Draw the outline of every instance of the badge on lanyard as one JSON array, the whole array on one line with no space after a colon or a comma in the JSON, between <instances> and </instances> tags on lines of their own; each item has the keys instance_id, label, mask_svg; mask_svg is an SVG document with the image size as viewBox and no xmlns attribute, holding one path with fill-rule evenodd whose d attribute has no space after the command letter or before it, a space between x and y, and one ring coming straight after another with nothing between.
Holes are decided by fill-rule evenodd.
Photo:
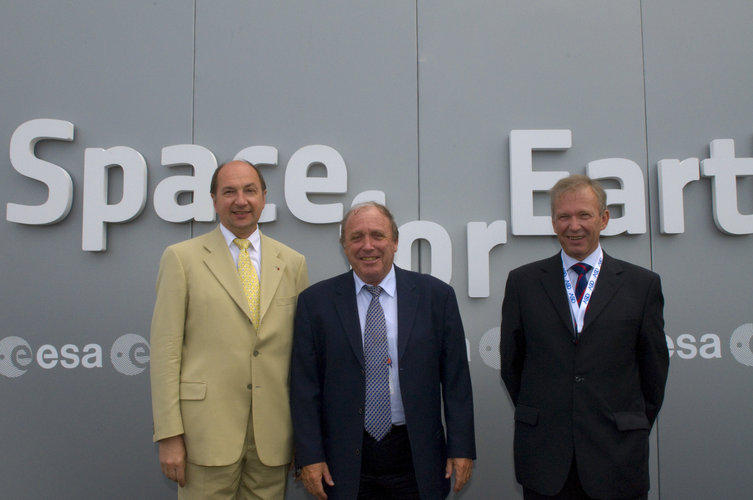
<instances>
[{"instance_id":1,"label":"badge on lanyard","mask_svg":"<svg viewBox=\"0 0 753 500\"><path fill-rule=\"evenodd\" d=\"M582 331L585 314L587 309L597 280L600 272L600 268L603 262L603 251L600 251L599 257L596 266L593 267L590 278L587 284L586 289L579 305L574 292L574 288L569 278L567 271L563 266L563 272L565 287L567 292L570 309L575 322L576 339L578 334Z\"/></svg>"}]
</instances>

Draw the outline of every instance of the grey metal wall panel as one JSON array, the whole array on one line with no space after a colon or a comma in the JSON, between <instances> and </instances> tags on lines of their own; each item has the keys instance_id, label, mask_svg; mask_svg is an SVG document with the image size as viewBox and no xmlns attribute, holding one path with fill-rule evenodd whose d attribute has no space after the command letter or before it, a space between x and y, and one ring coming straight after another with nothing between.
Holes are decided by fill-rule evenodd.
<instances>
[{"instance_id":1,"label":"grey metal wall panel","mask_svg":"<svg viewBox=\"0 0 753 500\"><path fill-rule=\"evenodd\" d=\"M683 334L696 349L678 348L672 356L667 397L659 422L662 498L747 498L753 490L753 476L749 473L753 402L749 388L752 368L737 361L732 353L733 331L752 322L753 262L753 235L737 236L724 234L714 226L711 179L705 177L685 187L685 233L654 236L653 257L655 268L662 276L666 303L667 334L676 342ZM643 3L646 69L648 148L652 172L661 159L710 158L709 144L716 139L735 139L736 158L753 158L751 118L753 107L753 47L750 27L753 20L753 4L743 0L733 0L709 4L676 1ZM753 214L753 176L737 178L739 212ZM717 336L721 349L700 350L714 341L707 333ZM748 336L748 344L738 347L750 351L753 347Z\"/></svg>"},{"instance_id":2,"label":"grey metal wall panel","mask_svg":"<svg viewBox=\"0 0 753 500\"><path fill-rule=\"evenodd\" d=\"M347 262L339 248L339 224L304 224L285 207L284 174L290 157L302 147L319 143L333 148L343 156L348 172L347 194L314 195L314 203L342 203L347 210L355 196L365 190L382 190L398 221L417 219L417 129L415 39L415 6L409 2L357 3L343 1L274 3L237 1L227 2L219 10L214 2L198 3L196 54L196 141L217 152L218 158L233 155L245 146L266 145L278 148L279 166L263 170L269 184L269 202L277 203L278 221L263 225L263 231L288 243L308 256L312 283L347 269Z\"/></svg>"},{"instance_id":3,"label":"grey metal wall panel","mask_svg":"<svg viewBox=\"0 0 753 500\"><path fill-rule=\"evenodd\" d=\"M0 49L1 135L6 153L0 160L0 189L3 211L0 226L2 308L0 338L16 336L25 340L36 354L42 345L53 345L61 360L48 370L33 362L26 373L15 379L2 377L3 413L0 437L6 457L0 476L5 498L155 498L155 492L169 485L159 477L151 435L148 373L126 377L115 370L109 356L115 340L131 332L147 338L159 255L166 245L190 236L188 225L167 224L155 216L151 203L152 190L165 171L160 165L160 150L165 145L191 142L193 11L189 3L177 2L126 1L122 2L4 2L0 8L0 30L5 41ZM127 224L111 224L107 252L82 252L82 208L84 149L130 146L143 154L149 169L148 202L140 217ZM64 220L52 226L26 226L6 221L6 203L41 204L47 197L45 185L20 175L11 166L6 152L12 132L25 121L37 118L54 118L74 123L74 141L44 141L37 146L37 155L66 169L74 181L72 210ZM80 359L87 344L101 346L101 367L64 368L61 361L74 365L77 361L62 359L61 349L67 344L75 345ZM114 172L112 179L115 200L121 176Z\"/></svg>"},{"instance_id":4,"label":"grey metal wall panel","mask_svg":"<svg viewBox=\"0 0 753 500\"><path fill-rule=\"evenodd\" d=\"M421 218L441 222L453 240L453 284L458 294L470 349L476 408L476 427L479 453L469 494L476 498L493 498L501 491L522 496L522 489L516 483L512 464L513 408L496 370L485 364L482 353L490 348L488 330L499 327L500 309L507 273L519 265L554 254L559 248L555 237L511 235L509 135L513 129L572 129L572 147L566 151L534 152L534 169L584 173L588 162L604 158L619 157L632 159L644 168L646 158L640 9L637 2L580 1L576 2L419 2L420 199ZM490 296L484 299L468 297L467 222L476 221L491 223L496 220L507 221L507 242L490 253ZM650 240L648 234L607 238L603 242L607 253L650 267ZM549 214L548 199L544 193L536 199L536 215ZM658 476L655 460L652 467L653 484ZM652 440L652 455L657 456Z\"/></svg>"}]
</instances>

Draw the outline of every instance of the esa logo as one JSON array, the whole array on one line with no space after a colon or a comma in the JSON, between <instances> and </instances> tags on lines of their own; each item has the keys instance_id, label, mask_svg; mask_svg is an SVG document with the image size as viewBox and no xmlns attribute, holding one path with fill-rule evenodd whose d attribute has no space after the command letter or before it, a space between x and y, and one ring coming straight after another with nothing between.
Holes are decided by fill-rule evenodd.
<instances>
[{"instance_id":1,"label":"esa logo","mask_svg":"<svg viewBox=\"0 0 753 500\"><path fill-rule=\"evenodd\" d=\"M722 345L719 336L713 333L706 333L697 337L691 334L686 333L677 336L674 340L666 335L667 344L671 358L674 354L683 359L692 359L698 357L705 359L722 358ZM748 366L753 366L753 323L746 323L736 328L731 334L729 342L729 351L738 363Z\"/></svg>"},{"instance_id":2,"label":"esa logo","mask_svg":"<svg viewBox=\"0 0 753 500\"><path fill-rule=\"evenodd\" d=\"M669 335L665 335L670 358L676 355L683 359L692 359L700 356L702 359L722 358L720 337L713 333L706 333L697 337L688 333L678 335L674 340Z\"/></svg>"},{"instance_id":3,"label":"esa logo","mask_svg":"<svg viewBox=\"0 0 753 500\"><path fill-rule=\"evenodd\" d=\"M699 358L707 360L716 359L721 359L723 355L722 341L716 333L707 333L698 335L683 333L674 338L665 335L670 358L676 356L681 359L688 360ZM753 367L753 323L746 323L738 327L732 332L729 342L729 351L737 362L744 365ZM501 363L499 350L500 334L500 327L490 329L484 333L479 342L479 353L483 362L488 366L495 369L500 369Z\"/></svg>"},{"instance_id":4,"label":"esa logo","mask_svg":"<svg viewBox=\"0 0 753 500\"><path fill-rule=\"evenodd\" d=\"M0 340L0 374L10 378L20 377L35 365L47 371L59 367L66 369L85 368L103 368L103 349L101 345L92 343L80 347L74 344L66 344L58 348L51 344L44 344L35 350L25 339L15 336L9 336ZM150 348L148 343L141 335L131 334L125 334L115 340L110 350L110 360L115 370L122 374L131 376L139 374L145 370L149 362Z\"/></svg>"}]
</instances>

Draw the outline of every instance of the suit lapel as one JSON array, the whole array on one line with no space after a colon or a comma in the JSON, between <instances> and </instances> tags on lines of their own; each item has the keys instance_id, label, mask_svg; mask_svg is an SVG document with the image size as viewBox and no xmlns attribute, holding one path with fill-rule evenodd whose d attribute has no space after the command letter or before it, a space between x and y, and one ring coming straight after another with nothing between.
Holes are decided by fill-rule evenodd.
<instances>
[{"instance_id":1,"label":"suit lapel","mask_svg":"<svg viewBox=\"0 0 753 500\"><path fill-rule=\"evenodd\" d=\"M355 283L353 278L352 271L339 275L338 282L334 284L335 293L334 298L335 309L338 315L342 325L342 330L347 338L356 357L363 368L364 366L363 344L355 292Z\"/></svg>"},{"instance_id":2,"label":"suit lapel","mask_svg":"<svg viewBox=\"0 0 753 500\"><path fill-rule=\"evenodd\" d=\"M600 273L593 291L592 297L584 319L584 324L583 333L585 333L590 324L603 312L605 307L612 299L619 288L622 284L622 267L618 262L605 254Z\"/></svg>"},{"instance_id":3,"label":"suit lapel","mask_svg":"<svg viewBox=\"0 0 753 500\"><path fill-rule=\"evenodd\" d=\"M263 319L270 306L270 305L284 274L285 266L285 262L279 257L279 250L272 240L260 233L261 241L261 268L260 291L261 295L260 300L260 321Z\"/></svg>"},{"instance_id":4,"label":"suit lapel","mask_svg":"<svg viewBox=\"0 0 753 500\"><path fill-rule=\"evenodd\" d=\"M204 262L210 271L248 318L251 319L247 301L243 291L238 272L235 266L227 244L218 226L215 230L208 234L204 247L206 251Z\"/></svg>"},{"instance_id":5,"label":"suit lapel","mask_svg":"<svg viewBox=\"0 0 753 500\"><path fill-rule=\"evenodd\" d=\"M540 270L540 280L543 288L550 300L557 314L568 329L570 333L574 333L574 326L565 288L563 274L562 260L561 256L558 252L556 255L543 261Z\"/></svg>"},{"instance_id":6,"label":"suit lapel","mask_svg":"<svg viewBox=\"0 0 753 500\"><path fill-rule=\"evenodd\" d=\"M397 298L398 332L398 362L402 358L410 337L418 310L419 298L417 288L412 276L395 266Z\"/></svg>"}]
</instances>

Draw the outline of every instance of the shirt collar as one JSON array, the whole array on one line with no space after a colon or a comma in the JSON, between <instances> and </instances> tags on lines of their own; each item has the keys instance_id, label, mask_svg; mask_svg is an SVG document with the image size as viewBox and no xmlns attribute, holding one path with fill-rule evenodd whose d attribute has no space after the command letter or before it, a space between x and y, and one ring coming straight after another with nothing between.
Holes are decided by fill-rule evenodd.
<instances>
[{"instance_id":1,"label":"shirt collar","mask_svg":"<svg viewBox=\"0 0 753 500\"><path fill-rule=\"evenodd\" d=\"M258 224L256 229L247 239L251 244L252 249L256 251L260 251L260 233L259 229ZM219 226L222 234L228 246L234 245L234 241L237 237L229 230L225 226L220 223Z\"/></svg>"},{"instance_id":2,"label":"shirt collar","mask_svg":"<svg viewBox=\"0 0 753 500\"><path fill-rule=\"evenodd\" d=\"M395 297L396 287L396 279L395 274L394 263L390 270L383 280L378 284L383 290L386 293L391 297ZM356 295L361 291L363 287L366 284L354 271L353 274L355 285L355 291Z\"/></svg>"},{"instance_id":3,"label":"shirt collar","mask_svg":"<svg viewBox=\"0 0 753 500\"><path fill-rule=\"evenodd\" d=\"M569 270L575 263L582 262L591 266L591 268L595 267L598 262L599 257L602 251L600 243L595 250L588 256L584 259L580 261L571 257L564 252L564 250L561 251L561 255L563 266L565 270Z\"/></svg>"}]
</instances>

